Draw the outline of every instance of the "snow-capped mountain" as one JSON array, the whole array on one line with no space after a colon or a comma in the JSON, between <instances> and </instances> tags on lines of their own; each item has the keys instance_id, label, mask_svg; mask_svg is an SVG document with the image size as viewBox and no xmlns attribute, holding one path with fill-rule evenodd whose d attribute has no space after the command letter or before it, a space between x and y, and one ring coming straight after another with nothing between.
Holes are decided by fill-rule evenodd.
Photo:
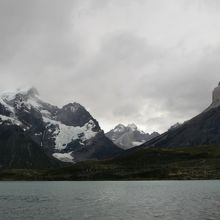
<instances>
[{"instance_id":1,"label":"snow-capped mountain","mask_svg":"<svg viewBox=\"0 0 220 220\"><path fill-rule=\"evenodd\" d=\"M110 139L118 146L123 149L128 149L142 144L146 142L159 135L157 132L153 132L152 134L146 133L138 129L136 125L132 123L133 124L129 124L126 126L122 124L117 125L115 128L106 133L106 136Z\"/></svg>"},{"instance_id":2,"label":"snow-capped mountain","mask_svg":"<svg viewBox=\"0 0 220 220\"><path fill-rule=\"evenodd\" d=\"M40 99L38 91L34 88L28 88L30 89L18 90L11 92L0 92L0 141L1 139L1 132L3 127L13 127L19 129L19 132L41 148L49 156L65 162L76 162L88 159L102 159L114 156L122 150L111 142L108 138L106 138L98 123L83 106L78 103L70 103L60 108L45 102Z\"/></svg>"}]
</instances>

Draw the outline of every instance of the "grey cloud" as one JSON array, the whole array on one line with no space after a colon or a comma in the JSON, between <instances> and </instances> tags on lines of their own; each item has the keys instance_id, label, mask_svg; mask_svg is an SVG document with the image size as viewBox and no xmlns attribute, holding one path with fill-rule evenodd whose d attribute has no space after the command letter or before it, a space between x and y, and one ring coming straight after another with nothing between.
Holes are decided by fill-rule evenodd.
<instances>
[{"instance_id":1,"label":"grey cloud","mask_svg":"<svg viewBox=\"0 0 220 220\"><path fill-rule=\"evenodd\" d=\"M134 71L132 75L137 75L139 74L136 70L141 68L154 59L155 55L155 47L154 49L147 45L146 41L132 33L126 32L117 32L113 34L108 34L100 43L100 48L97 53L92 59L91 64L80 72L82 74L89 77L90 76L93 78L103 76L111 78L113 73L115 76L115 80L119 77L125 77L129 75L128 71L129 72ZM111 75L106 74L107 72L111 72Z\"/></svg>"},{"instance_id":2,"label":"grey cloud","mask_svg":"<svg viewBox=\"0 0 220 220\"><path fill-rule=\"evenodd\" d=\"M217 83L219 79L220 59L220 49L218 52L215 50L202 57L199 61L190 63L189 62L184 66L172 69L172 67L167 69L162 69L160 73L154 77L152 77L149 79L142 79L142 85L140 89L144 97L148 96L157 100L164 100L164 102L168 107L174 111L182 111L193 108L199 111L206 106L211 100L211 92L213 88ZM150 85L154 84L154 89Z\"/></svg>"},{"instance_id":3,"label":"grey cloud","mask_svg":"<svg viewBox=\"0 0 220 220\"><path fill-rule=\"evenodd\" d=\"M138 112L141 107L141 106L134 105L134 102L130 103L127 103L119 104L116 109L115 109L113 113L115 117L120 116L129 117L133 118L138 117Z\"/></svg>"},{"instance_id":4,"label":"grey cloud","mask_svg":"<svg viewBox=\"0 0 220 220\"><path fill-rule=\"evenodd\" d=\"M62 105L68 102L77 101L86 106L107 130L114 124L121 122L127 124L131 122L137 123L141 128L149 131L158 130L163 131L178 121L182 122L202 111L211 102L211 92L213 88L219 81L220 62L220 30L219 1L211 1L167 0L166 4L162 1L128 0L111 0L107 1L97 0L87 0L83 1L75 0L0 0L0 88L5 89L29 84L36 86L44 98L58 105Z\"/></svg>"},{"instance_id":5,"label":"grey cloud","mask_svg":"<svg viewBox=\"0 0 220 220\"><path fill-rule=\"evenodd\" d=\"M73 11L74 1L69 1L69 0L62 2L49 0L45 1L21 0L23 1L7 0L2 0L0 3L0 21L1 35L0 39L2 48L0 52L0 58L4 65L7 64L15 68L15 69L23 68L29 65L29 74L33 72L37 73L36 69L42 72L42 66L53 65L68 65L69 63L76 62L79 51L77 44L73 44L74 36L71 36L71 18Z\"/></svg>"}]
</instances>

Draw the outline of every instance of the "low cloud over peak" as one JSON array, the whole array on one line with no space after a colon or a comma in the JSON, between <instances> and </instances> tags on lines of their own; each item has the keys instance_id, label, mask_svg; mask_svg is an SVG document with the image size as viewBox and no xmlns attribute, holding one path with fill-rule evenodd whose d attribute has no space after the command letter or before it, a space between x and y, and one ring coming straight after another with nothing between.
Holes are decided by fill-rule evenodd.
<instances>
[{"instance_id":1,"label":"low cloud over peak","mask_svg":"<svg viewBox=\"0 0 220 220\"><path fill-rule=\"evenodd\" d=\"M102 127L107 130L120 122L127 124L133 120L142 129L149 132L156 130L161 132L177 122L183 122L203 110L211 101L211 92L219 80L220 64L220 28L219 1L195 0L190 1L186 0L177 1L171 0L145 1L141 0L133 1L114 0L104 1L98 0L72 1L50 0L46 1L22 0L1 0L0 5L0 26L1 30L0 43L0 63L1 89L17 88L23 85L31 85L36 86L43 97L57 105L63 105L64 103L76 101L87 107L95 117L99 120Z\"/></svg>"}]
</instances>

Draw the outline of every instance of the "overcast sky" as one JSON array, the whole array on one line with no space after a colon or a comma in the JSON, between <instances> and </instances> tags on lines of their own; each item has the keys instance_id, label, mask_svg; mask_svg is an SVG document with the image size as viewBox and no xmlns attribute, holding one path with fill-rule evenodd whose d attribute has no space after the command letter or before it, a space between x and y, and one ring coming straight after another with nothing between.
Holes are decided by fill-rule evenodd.
<instances>
[{"instance_id":1,"label":"overcast sky","mask_svg":"<svg viewBox=\"0 0 220 220\"><path fill-rule=\"evenodd\" d=\"M200 112L210 104L212 90L220 80L220 0L97 0L0 0L0 89L9 89L26 85L35 86L39 91L42 98L60 106L70 102L76 101L84 105L99 122L102 128L107 130L119 123L127 124L133 122L145 131L164 131L176 122L183 122Z\"/></svg>"}]
</instances>

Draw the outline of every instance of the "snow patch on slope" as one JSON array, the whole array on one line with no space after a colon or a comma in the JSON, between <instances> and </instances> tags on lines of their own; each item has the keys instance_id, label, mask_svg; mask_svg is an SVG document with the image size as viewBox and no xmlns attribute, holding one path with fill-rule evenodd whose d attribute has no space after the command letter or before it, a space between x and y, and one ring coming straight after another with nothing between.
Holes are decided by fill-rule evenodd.
<instances>
[{"instance_id":1,"label":"snow patch on slope","mask_svg":"<svg viewBox=\"0 0 220 220\"><path fill-rule=\"evenodd\" d=\"M94 122L91 120L82 127L76 126L77 127L71 126L69 126L65 125L58 121L55 121L45 117L43 117L44 122L48 123L47 127L51 126L49 125L53 125L57 128L56 129L53 133L55 136L55 149L60 150L62 150L66 148L67 144L68 144L75 140L80 140L83 142L92 138L96 136L97 132L95 132L92 130L95 126Z\"/></svg>"},{"instance_id":2,"label":"snow patch on slope","mask_svg":"<svg viewBox=\"0 0 220 220\"><path fill-rule=\"evenodd\" d=\"M47 110L42 110L40 111L43 116L46 117L51 117L51 113Z\"/></svg>"},{"instance_id":3,"label":"snow patch on slope","mask_svg":"<svg viewBox=\"0 0 220 220\"><path fill-rule=\"evenodd\" d=\"M40 103L38 102L39 98L37 90L32 87L29 87L21 89L17 89L10 91L0 91L0 103L1 103L14 114L15 110L13 104L10 103L11 101L17 99L16 100L14 103L17 109L19 109L23 107L24 105L29 111L33 106L33 108L38 109L42 107ZM19 94L23 95L27 98L15 99L17 98L15 97Z\"/></svg>"},{"instance_id":4,"label":"snow patch on slope","mask_svg":"<svg viewBox=\"0 0 220 220\"><path fill-rule=\"evenodd\" d=\"M14 108L9 105L0 97L0 102L6 109L12 113L14 113Z\"/></svg>"},{"instance_id":5,"label":"snow patch on slope","mask_svg":"<svg viewBox=\"0 0 220 220\"><path fill-rule=\"evenodd\" d=\"M37 109L38 109L42 106L37 102L37 100L33 98L31 99L27 99L29 100L25 103L29 106L29 110L32 106L33 107Z\"/></svg>"},{"instance_id":6,"label":"snow patch on slope","mask_svg":"<svg viewBox=\"0 0 220 220\"><path fill-rule=\"evenodd\" d=\"M133 141L132 144L134 146L138 146L146 142L145 140L141 141Z\"/></svg>"},{"instance_id":7,"label":"snow patch on slope","mask_svg":"<svg viewBox=\"0 0 220 220\"><path fill-rule=\"evenodd\" d=\"M33 90L34 88L29 86L27 87L25 87L16 89L8 90L9 91L3 90L5 91L0 90L0 97L2 97L2 99L7 99L5 100L10 101L14 99L15 99L16 95L18 94L27 95L29 91Z\"/></svg>"},{"instance_id":8,"label":"snow patch on slope","mask_svg":"<svg viewBox=\"0 0 220 220\"><path fill-rule=\"evenodd\" d=\"M22 123L16 119L14 118L2 115L0 115L0 124L4 123L2 122L4 121L8 121L12 124L18 125L18 126L22 125Z\"/></svg>"},{"instance_id":9,"label":"snow patch on slope","mask_svg":"<svg viewBox=\"0 0 220 220\"><path fill-rule=\"evenodd\" d=\"M68 152L70 153L53 153L52 156L61 161L66 162L74 163L74 159L72 155L71 156L72 152Z\"/></svg>"}]
</instances>

